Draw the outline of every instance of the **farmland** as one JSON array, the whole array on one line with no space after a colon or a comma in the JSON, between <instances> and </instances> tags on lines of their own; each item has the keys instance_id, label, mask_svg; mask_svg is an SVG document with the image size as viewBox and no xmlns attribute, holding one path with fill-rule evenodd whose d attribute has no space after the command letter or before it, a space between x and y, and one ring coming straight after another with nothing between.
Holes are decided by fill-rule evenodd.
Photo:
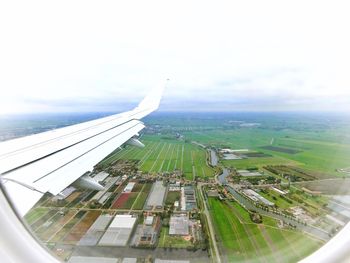
<instances>
[{"instance_id":1,"label":"farmland","mask_svg":"<svg viewBox=\"0 0 350 263\"><path fill-rule=\"evenodd\" d=\"M187 180L192 180L196 177L203 178L208 178L212 177L214 173L213 169L206 165L207 153L206 151L198 146L185 141L177 140L175 138L150 135L145 135L142 140L145 145L142 149L134 147L127 147L122 151L118 151L104 160L102 165L107 165L117 160L138 160L138 167L141 171L149 173L156 173L173 172L177 170L182 172Z\"/></svg>"},{"instance_id":2,"label":"farmland","mask_svg":"<svg viewBox=\"0 0 350 263\"><path fill-rule=\"evenodd\" d=\"M330 214L329 202L333 197L322 195L326 193L333 194L348 193L350 182L349 170L350 157L350 137L346 132L348 125L340 119L331 119L327 122L315 116L303 116L264 114L211 114L156 114L145 119L146 127L139 138L145 145L144 149L126 145L117 149L98 164L94 170L107 172L109 176L103 184L108 185L109 179L121 179L113 182L99 198L94 199L96 191L77 189L63 200L58 200L51 196L46 196L25 217L28 224L45 244L59 247L63 245L75 246L100 214L130 214L137 215L142 225L145 221L144 216L149 214L163 217L159 227L157 246L164 249L164 253L173 249L183 252L187 249L198 249L191 240L186 239L179 235L169 235L169 217L175 213L184 213L209 225L203 236L208 237L208 250L202 254L219 255L226 262L296 262L314 251L341 229L341 219L346 223L347 219L332 212L335 219L323 219ZM198 202L192 211L182 211L182 203L189 196L181 196L181 190L167 191L177 183L184 189L188 185L195 187L196 195L191 201ZM253 199L239 200L229 191L229 187L234 187L241 193L247 189L253 190L273 204L267 206ZM147 204L156 183L162 186L159 199L161 204L148 208ZM218 156L218 164L212 167L208 165L208 151L207 147ZM227 184L214 179L215 172L227 170ZM310 227L318 227L325 231L326 238L309 231ZM248 207L261 217L263 222L251 219L252 215L243 207ZM239 170L261 173L257 176L243 176ZM136 183L130 191L123 191L130 182ZM238 158L224 159L225 151ZM213 243L217 244L218 252L213 251ZM180 201L180 207L174 206L174 201ZM209 212L204 208L207 204Z\"/></svg>"},{"instance_id":3,"label":"farmland","mask_svg":"<svg viewBox=\"0 0 350 263\"><path fill-rule=\"evenodd\" d=\"M262 224L256 224L251 222L248 212L246 211L236 203L226 202L213 198L209 198L209 202L213 219L217 230L217 236L222 252L229 262L281 262L294 262L304 257L323 244L319 241L315 240L299 232L290 230L279 229L275 220L268 218L264 218Z\"/></svg>"},{"instance_id":4,"label":"farmland","mask_svg":"<svg viewBox=\"0 0 350 263\"><path fill-rule=\"evenodd\" d=\"M150 119L149 123L160 123L171 126L173 131L181 132L187 140L199 142L207 146L212 146L236 149L246 148L271 155L271 158L256 158L240 160L225 160L223 164L243 167L248 165L285 164L297 165L307 169L322 172L337 176L342 175L335 170L342 168L347 168L350 161L350 138L346 132L349 128L347 116L319 115L297 113L293 114L283 113L228 113L192 114L188 113L185 118L179 114L174 114L169 119L169 115L161 114ZM241 125L249 122L261 124L253 127Z\"/></svg>"}]
</instances>

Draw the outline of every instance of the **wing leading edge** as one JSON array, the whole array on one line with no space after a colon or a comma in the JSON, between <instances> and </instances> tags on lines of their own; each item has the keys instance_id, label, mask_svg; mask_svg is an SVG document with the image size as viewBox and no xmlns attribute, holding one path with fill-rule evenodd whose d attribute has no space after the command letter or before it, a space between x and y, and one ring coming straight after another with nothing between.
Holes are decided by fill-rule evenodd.
<instances>
[{"instance_id":1,"label":"wing leading edge","mask_svg":"<svg viewBox=\"0 0 350 263\"><path fill-rule=\"evenodd\" d=\"M163 86L151 91L140 103L137 107L130 111L79 124L16 139L0 143L0 177L6 191L20 215L25 215L30 208L34 206L41 197L47 192L56 195L73 183L87 172L92 170L95 165L116 149L137 135L146 126L139 120L154 111L159 107Z\"/></svg>"}]
</instances>

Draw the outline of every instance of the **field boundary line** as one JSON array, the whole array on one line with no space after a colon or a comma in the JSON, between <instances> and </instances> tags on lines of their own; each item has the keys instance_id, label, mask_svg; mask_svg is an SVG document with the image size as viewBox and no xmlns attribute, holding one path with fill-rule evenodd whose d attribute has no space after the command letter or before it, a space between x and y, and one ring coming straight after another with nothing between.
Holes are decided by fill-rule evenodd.
<instances>
[{"instance_id":1,"label":"field boundary line","mask_svg":"<svg viewBox=\"0 0 350 263\"><path fill-rule=\"evenodd\" d=\"M150 168L149 172L152 172L153 170L153 169L158 161L159 158L164 149L165 146L166 148L167 143L164 142L162 147L153 163L152 167Z\"/></svg>"},{"instance_id":2,"label":"field boundary line","mask_svg":"<svg viewBox=\"0 0 350 263\"><path fill-rule=\"evenodd\" d=\"M172 144L170 142L168 146L168 147L164 156L164 159L163 159L160 167L158 171L159 174L162 170L163 166L168 154L170 148Z\"/></svg>"},{"instance_id":3,"label":"field boundary line","mask_svg":"<svg viewBox=\"0 0 350 263\"><path fill-rule=\"evenodd\" d=\"M129 214L130 214L139 198L141 194L142 192L143 194L143 189L145 188L146 184L147 183L145 183L142 188L141 188L139 193L135 200L134 201L133 205L131 206Z\"/></svg>"},{"instance_id":4,"label":"field boundary line","mask_svg":"<svg viewBox=\"0 0 350 263\"><path fill-rule=\"evenodd\" d=\"M170 165L173 160L173 155L175 151L176 145L177 144L173 144L172 150L171 153L170 159L168 163L167 170L165 171L170 172Z\"/></svg>"},{"instance_id":5,"label":"field boundary line","mask_svg":"<svg viewBox=\"0 0 350 263\"><path fill-rule=\"evenodd\" d=\"M60 228L45 241L46 243L50 242L50 240L54 238L58 232L60 232L66 224L68 224L76 215L79 211L78 209L67 221L67 222L63 224Z\"/></svg>"},{"instance_id":6,"label":"field boundary line","mask_svg":"<svg viewBox=\"0 0 350 263\"><path fill-rule=\"evenodd\" d=\"M139 166L140 170L141 168L153 153L154 151L158 149L159 145L161 145L161 142L157 142L159 143L157 144L153 147L150 149L149 150L143 157L140 161L141 161L140 165Z\"/></svg>"}]
</instances>

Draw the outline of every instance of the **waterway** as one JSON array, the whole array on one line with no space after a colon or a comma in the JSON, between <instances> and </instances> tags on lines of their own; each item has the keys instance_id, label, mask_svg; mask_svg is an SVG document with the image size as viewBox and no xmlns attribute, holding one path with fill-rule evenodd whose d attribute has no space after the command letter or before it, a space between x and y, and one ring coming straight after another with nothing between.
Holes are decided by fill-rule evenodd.
<instances>
[{"instance_id":1,"label":"waterway","mask_svg":"<svg viewBox=\"0 0 350 263\"><path fill-rule=\"evenodd\" d=\"M210 161L211 165L215 167L216 166L218 165L218 157L216 152L214 151L216 150L210 149L209 148L210 154L210 158L211 156Z\"/></svg>"},{"instance_id":2,"label":"waterway","mask_svg":"<svg viewBox=\"0 0 350 263\"><path fill-rule=\"evenodd\" d=\"M222 175L221 173L218 177L219 182L223 185L227 185L228 182L227 179L226 179L229 174L229 170L227 168L223 168L223 170Z\"/></svg>"}]
</instances>

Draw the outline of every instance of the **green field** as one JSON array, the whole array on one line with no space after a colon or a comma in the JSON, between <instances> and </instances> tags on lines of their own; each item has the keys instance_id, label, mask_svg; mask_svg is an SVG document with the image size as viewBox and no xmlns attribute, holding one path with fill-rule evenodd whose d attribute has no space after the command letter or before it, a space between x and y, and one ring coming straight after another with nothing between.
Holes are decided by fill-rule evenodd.
<instances>
[{"instance_id":1,"label":"green field","mask_svg":"<svg viewBox=\"0 0 350 263\"><path fill-rule=\"evenodd\" d=\"M183 237L179 236L170 236L169 233L169 227L162 227L159 240L158 247L171 248L189 248L193 245L192 244L191 242L184 239Z\"/></svg>"},{"instance_id":2,"label":"green field","mask_svg":"<svg viewBox=\"0 0 350 263\"><path fill-rule=\"evenodd\" d=\"M152 135L145 135L142 140L146 147L142 148L132 147L128 146L122 151L118 151L101 162L104 165L106 165L120 159L127 160L138 160L138 166L141 171L151 173L172 172L176 170L182 171L184 174L186 179L192 180L196 177L205 178L213 177L214 170L206 165L207 152L200 147L187 142L177 140L174 138L165 138L161 136Z\"/></svg>"},{"instance_id":3,"label":"green field","mask_svg":"<svg viewBox=\"0 0 350 263\"><path fill-rule=\"evenodd\" d=\"M230 160L224 161L225 165L241 168L252 166L261 166L269 164L289 164L298 165L306 169L329 173L332 175L345 175L336 172L336 169L349 167L350 159L350 139L348 135L349 123L345 118L341 119L334 116L324 116L281 114L247 114L243 116L231 113L233 114L217 114L216 118L204 116L199 114L191 116L193 118L183 119L180 124L180 116L177 123L175 118L170 121L161 120L166 124L169 123L180 130L187 140L196 141L205 145L219 147L236 149L247 148L253 151L262 152L273 156L269 158L251 158L243 160ZM253 127L242 127L236 124L229 123L230 121L251 121L259 123L261 126ZM280 151L277 149L284 149L287 151ZM271 145L272 149L268 149ZM276 150L272 150L274 146Z\"/></svg>"},{"instance_id":4,"label":"green field","mask_svg":"<svg viewBox=\"0 0 350 263\"><path fill-rule=\"evenodd\" d=\"M24 217L27 223L30 224L34 223L34 222L46 213L47 213L49 209L47 208L42 208L38 207L40 208L35 208L29 211Z\"/></svg>"},{"instance_id":5,"label":"green field","mask_svg":"<svg viewBox=\"0 0 350 263\"><path fill-rule=\"evenodd\" d=\"M305 139L299 138L296 136L303 136L302 132L296 133L288 137L287 132L282 131L277 133L269 130L253 129L245 129L241 129L224 131L212 131L197 133L186 134L189 138L208 144L229 147L234 149L247 148L272 155L274 157L260 158L252 158L241 160L226 160L222 162L226 165L239 168L243 168L251 166L262 166L270 164L279 164L298 165L307 169L329 173L335 175L340 175L336 171L336 169L347 167L350 161L350 144L345 144L341 141L337 142L332 142L326 141L322 138L318 137ZM273 138L273 146L277 146L292 149L299 149L300 153L292 154L282 152L269 150L261 148L271 143Z\"/></svg>"},{"instance_id":6,"label":"green field","mask_svg":"<svg viewBox=\"0 0 350 263\"><path fill-rule=\"evenodd\" d=\"M147 183L143 185L140 192L136 198L131 208L136 210L140 210L144 208L143 207L145 203L149 193L152 187L152 185L151 183Z\"/></svg>"},{"instance_id":7,"label":"green field","mask_svg":"<svg viewBox=\"0 0 350 263\"><path fill-rule=\"evenodd\" d=\"M221 201L215 198L209 198L209 203L214 224L222 253L229 262L295 262L301 259L320 247L322 243L311 238L297 231L283 230L278 228L275 220L268 218L263 218L263 224L256 224L251 221L248 212L234 202L229 202Z\"/></svg>"},{"instance_id":8,"label":"green field","mask_svg":"<svg viewBox=\"0 0 350 263\"><path fill-rule=\"evenodd\" d=\"M181 192L179 191L168 191L165 203L167 205L173 205L175 201L179 201L181 197Z\"/></svg>"}]
</instances>

